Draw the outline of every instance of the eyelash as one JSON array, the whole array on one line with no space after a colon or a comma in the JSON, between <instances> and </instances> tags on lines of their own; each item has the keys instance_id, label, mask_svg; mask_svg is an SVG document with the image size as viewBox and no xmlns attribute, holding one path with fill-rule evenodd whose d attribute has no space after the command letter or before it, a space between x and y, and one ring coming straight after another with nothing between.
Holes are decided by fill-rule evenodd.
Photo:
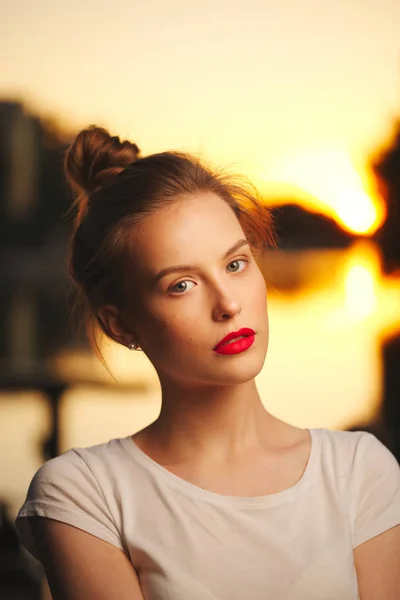
<instances>
[{"instance_id":1,"label":"eyelash","mask_svg":"<svg viewBox=\"0 0 400 600\"><path fill-rule=\"evenodd\" d=\"M170 287L168 291L174 295L184 295L187 291L188 290L184 290L183 292L175 292L173 291L175 287L181 284L187 282L191 282L188 280L182 280ZM242 259L235 259L229 262L227 266L228 266L236 262L242 262L246 264L250 264L248 259L240 258ZM245 265L241 270L235 271L232 272L234 273L240 273L244 271L246 267Z\"/></svg>"}]
</instances>

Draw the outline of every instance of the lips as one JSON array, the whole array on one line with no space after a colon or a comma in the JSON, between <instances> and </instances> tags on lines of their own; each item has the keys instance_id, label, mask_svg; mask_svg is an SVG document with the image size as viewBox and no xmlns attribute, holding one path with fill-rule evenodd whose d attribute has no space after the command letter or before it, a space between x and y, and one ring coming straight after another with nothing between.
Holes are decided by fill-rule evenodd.
<instances>
[{"instance_id":1,"label":"lips","mask_svg":"<svg viewBox=\"0 0 400 600\"><path fill-rule=\"evenodd\" d=\"M233 340L235 340L243 338L252 337L255 335L255 331L250 328L241 328L240 330L230 333L226 336L215 346L213 350L216 351L221 350L219 349L229 343L233 343Z\"/></svg>"}]
</instances>

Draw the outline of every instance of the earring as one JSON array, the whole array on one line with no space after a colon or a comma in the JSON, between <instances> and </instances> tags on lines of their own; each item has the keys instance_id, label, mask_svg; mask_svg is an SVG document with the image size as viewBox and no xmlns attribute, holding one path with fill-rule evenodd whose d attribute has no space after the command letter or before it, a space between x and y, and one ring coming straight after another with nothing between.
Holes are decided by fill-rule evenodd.
<instances>
[{"instance_id":1,"label":"earring","mask_svg":"<svg viewBox=\"0 0 400 600\"><path fill-rule=\"evenodd\" d=\"M141 350L140 346L136 342L132 342L128 344L129 351L130 350Z\"/></svg>"}]
</instances>

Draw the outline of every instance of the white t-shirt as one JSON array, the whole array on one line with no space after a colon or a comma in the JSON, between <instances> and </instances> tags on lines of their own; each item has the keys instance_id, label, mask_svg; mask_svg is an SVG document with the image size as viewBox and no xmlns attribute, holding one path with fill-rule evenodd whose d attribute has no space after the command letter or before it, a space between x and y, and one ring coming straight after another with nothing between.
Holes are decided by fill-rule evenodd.
<instances>
[{"instance_id":1,"label":"white t-shirt","mask_svg":"<svg viewBox=\"0 0 400 600\"><path fill-rule=\"evenodd\" d=\"M400 523L400 469L396 460L386 447L370 433L338 431L319 428L310 430L312 441L310 456L302 478L292 487L271 495L259 497L234 497L209 492L174 475L147 456L129 436L86 448L74 448L44 463L31 482L26 500L17 517L17 531L24 546L38 559L26 516L40 515L71 524L118 547L129 556L136 569L145 600L293 600L357 600L359 596L352 549L371 538Z\"/></svg>"}]
</instances>

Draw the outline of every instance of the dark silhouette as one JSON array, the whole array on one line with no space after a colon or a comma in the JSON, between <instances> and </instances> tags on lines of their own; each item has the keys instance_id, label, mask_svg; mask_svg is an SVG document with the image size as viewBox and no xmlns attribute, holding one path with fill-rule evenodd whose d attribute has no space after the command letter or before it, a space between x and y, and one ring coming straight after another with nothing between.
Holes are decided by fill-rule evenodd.
<instances>
[{"instance_id":1,"label":"dark silhouette","mask_svg":"<svg viewBox=\"0 0 400 600\"><path fill-rule=\"evenodd\" d=\"M311 212L289 201L288 203L281 206L274 207L273 216L278 238L279 247L284 249L315 248L341 248L349 246L355 238L352 234L346 232L339 227L333 219L318 213Z\"/></svg>"},{"instance_id":2,"label":"dark silhouette","mask_svg":"<svg viewBox=\"0 0 400 600\"><path fill-rule=\"evenodd\" d=\"M387 218L381 228L374 236L377 242L381 247L383 255L383 268L386 273L392 272L400 267L400 120L396 126L393 136L386 148L380 151L378 155L372 161L372 169L377 181L378 189L386 203L387 209Z\"/></svg>"},{"instance_id":3,"label":"dark silhouette","mask_svg":"<svg viewBox=\"0 0 400 600\"><path fill-rule=\"evenodd\" d=\"M400 334L387 340L384 344L382 349L383 371L383 394L382 417L387 426L388 433L390 438L390 444L393 451L400 463L400 367Z\"/></svg>"}]
</instances>

